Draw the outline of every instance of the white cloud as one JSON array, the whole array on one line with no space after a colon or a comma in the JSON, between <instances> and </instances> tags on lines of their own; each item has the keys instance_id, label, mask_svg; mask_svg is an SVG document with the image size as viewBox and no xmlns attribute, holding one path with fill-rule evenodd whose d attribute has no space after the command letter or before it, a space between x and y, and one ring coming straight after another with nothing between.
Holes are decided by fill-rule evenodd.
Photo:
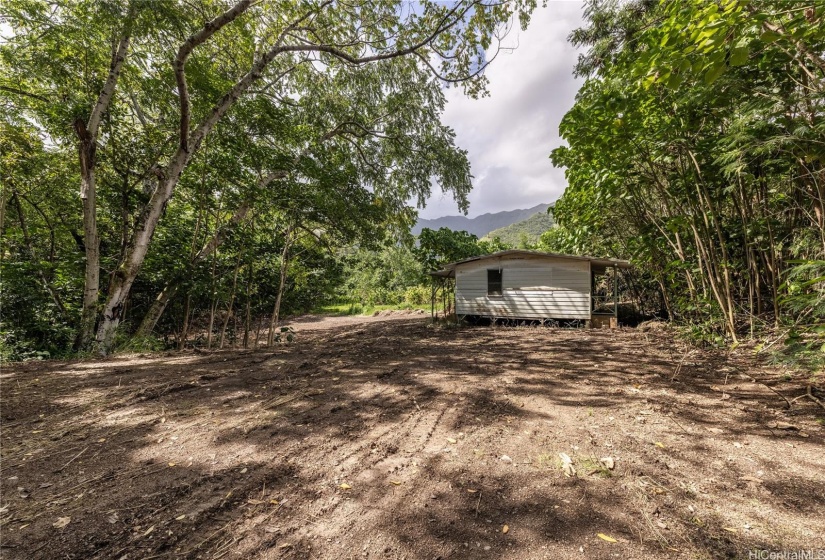
<instances>
[{"instance_id":1,"label":"white cloud","mask_svg":"<svg viewBox=\"0 0 825 560\"><path fill-rule=\"evenodd\" d=\"M505 46L518 46L511 52L503 51L487 70L490 97L475 100L465 97L459 87L446 91L448 102L443 121L456 130L458 146L469 151L474 188L470 196L470 216L532 206L557 199L566 186L563 170L554 168L549 159L550 152L564 142L558 137L558 126L563 115L572 107L576 93L582 81L573 77L572 72L577 59L577 51L566 41L570 32L581 24L582 3L578 0L549 2L547 7L537 9L527 30L522 32L517 26L505 40ZM437 191L420 213L421 217L430 218L459 213L453 198Z\"/></svg>"}]
</instances>

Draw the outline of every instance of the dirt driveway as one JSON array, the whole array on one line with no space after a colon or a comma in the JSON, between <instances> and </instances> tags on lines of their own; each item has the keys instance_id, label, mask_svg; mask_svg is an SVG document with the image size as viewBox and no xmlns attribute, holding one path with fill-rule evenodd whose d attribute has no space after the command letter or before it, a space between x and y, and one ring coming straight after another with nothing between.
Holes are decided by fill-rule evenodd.
<instances>
[{"instance_id":1,"label":"dirt driveway","mask_svg":"<svg viewBox=\"0 0 825 560\"><path fill-rule=\"evenodd\" d=\"M747 558L750 550L825 550L825 410L804 395L808 380L776 369L754 367L745 358L685 351L667 332L560 330L536 328L437 328L422 318L395 316L367 322L330 321L329 328L301 328L296 343L270 349L123 357L102 361L31 363L2 369L2 445L1 554L4 559L294 558L335 559Z\"/></svg>"}]
</instances>

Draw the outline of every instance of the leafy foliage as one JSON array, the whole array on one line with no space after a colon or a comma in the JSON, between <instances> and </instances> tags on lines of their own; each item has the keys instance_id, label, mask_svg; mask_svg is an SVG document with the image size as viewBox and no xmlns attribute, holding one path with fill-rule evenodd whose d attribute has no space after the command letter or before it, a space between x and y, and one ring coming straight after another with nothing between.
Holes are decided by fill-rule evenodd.
<instances>
[{"instance_id":1,"label":"leafy foliage","mask_svg":"<svg viewBox=\"0 0 825 560\"><path fill-rule=\"evenodd\" d=\"M487 56L516 19L524 27L535 4L534 0L421 2L414 7L394 0L349 3L288 1L272 3L244 0L49 2L10 0L3 7L4 42L0 46L0 162L2 166L2 252L4 345L53 353L68 352L73 337L77 347L108 353L116 340L126 343L134 332L141 341L159 331L169 344L185 344L191 329L203 334L207 345L240 339L244 345L257 344L261 329L275 329L279 313L308 309L333 298L344 265L335 256L351 244L369 247L387 235L404 236L416 216L407 201L426 199L435 184L465 208L471 184L467 154L455 145L455 133L441 122L445 83L461 87L470 95L484 95ZM264 314L272 319L262 328Z\"/></svg>"},{"instance_id":2,"label":"leafy foliage","mask_svg":"<svg viewBox=\"0 0 825 560\"><path fill-rule=\"evenodd\" d=\"M691 323L712 338L734 340L746 332L753 335L765 325L802 330L820 342L822 282L810 267L825 257L825 180L821 147L825 130L819 111L825 90L825 25L825 7L820 2L744 1L657 3L637 0L633 2L589 2L586 26L572 35L573 43L587 48L576 71L588 77L560 128L569 145L552 152L553 163L566 168L569 187L553 209L560 228L544 235L542 244L574 251L629 256L663 293L663 304L670 316Z\"/></svg>"}]
</instances>

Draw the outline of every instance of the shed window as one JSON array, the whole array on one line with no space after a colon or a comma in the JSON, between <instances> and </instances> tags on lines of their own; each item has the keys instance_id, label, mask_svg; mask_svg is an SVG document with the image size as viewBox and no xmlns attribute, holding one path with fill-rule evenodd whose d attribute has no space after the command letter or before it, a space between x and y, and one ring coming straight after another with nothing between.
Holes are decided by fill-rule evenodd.
<instances>
[{"instance_id":1,"label":"shed window","mask_svg":"<svg viewBox=\"0 0 825 560\"><path fill-rule=\"evenodd\" d=\"M502 296L502 269L487 269L487 296Z\"/></svg>"}]
</instances>

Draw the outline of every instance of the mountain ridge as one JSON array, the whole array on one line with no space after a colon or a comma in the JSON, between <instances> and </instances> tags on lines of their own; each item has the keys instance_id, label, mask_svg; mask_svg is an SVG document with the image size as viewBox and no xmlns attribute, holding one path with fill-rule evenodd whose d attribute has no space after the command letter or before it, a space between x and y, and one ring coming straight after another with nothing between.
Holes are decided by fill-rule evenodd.
<instances>
[{"instance_id":1,"label":"mountain ridge","mask_svg":"<svg viewBox=\"0 0 825 560\"><path fill-rule=\"evenodd\" d=\"M484 239L493 239L498 238L500 242L511 247L518 248L528 245L533 245L538 242L542 234L554 226L554 221L552 216L546 212L538 212L526 219L492 231L485 235Z\"/></svg>"},{"instance_id":2,"label":"mountain ridge","mask_svg":"<svg viewBox=\"0 0 825 560\"><path fill-rule=\"evenodd\" d=\"M527 219L537 213L545 212L552 204L547 204L540 204L527 209L519 209L494 213L486 213L473 218L468 218L464 216L447 216L431 219L419 219L412 229L413 235L418 235L424 227L436 230L442 227L447 227L455 231L466 231L480 238L495 230L502 228Z\"/></svg>"}]
</instances>

